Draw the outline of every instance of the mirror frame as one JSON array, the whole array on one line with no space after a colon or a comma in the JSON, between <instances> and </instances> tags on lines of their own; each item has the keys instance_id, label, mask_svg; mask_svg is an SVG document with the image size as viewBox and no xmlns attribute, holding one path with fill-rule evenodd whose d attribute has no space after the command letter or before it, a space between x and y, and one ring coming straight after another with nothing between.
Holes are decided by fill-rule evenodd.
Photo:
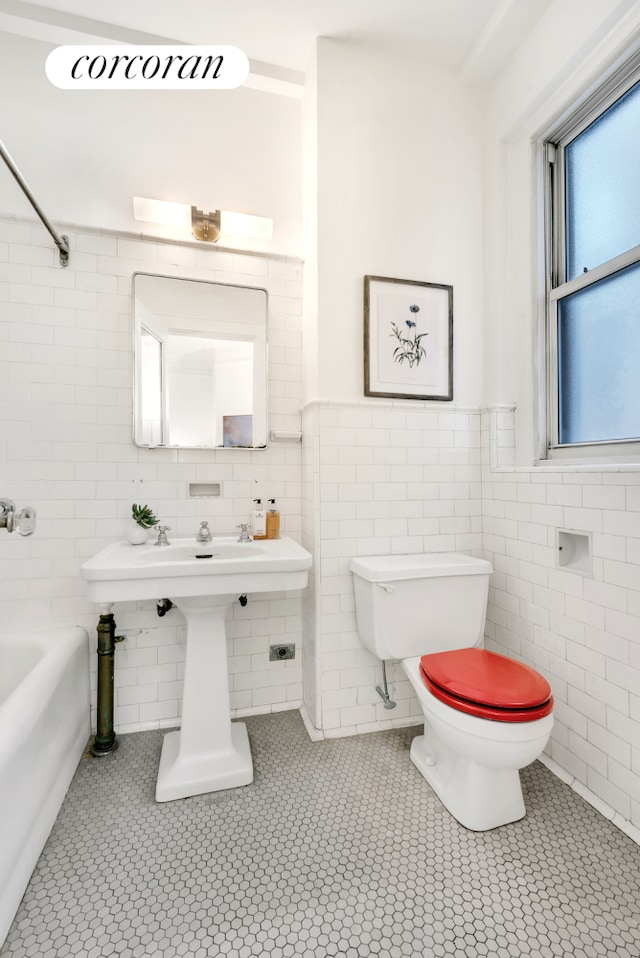
<instances>
[{"instance_id":1,"label":"mirror frame","mask_svg":"<svg viewBox=\"0 0 640 958\"><path fill-rule=\"evenodd\" d=\"M215 451L242 451L251 452L267 448L269 444L268 412L269 408L269 344L268 340L269 322L269 294L267 288L241 285L237 283L226 283L194 277L162 274L138 270L132 274L131 294L132 338L132 367L133 389L132 418L132 439L134 447L145 449L169 449L173 450L192 449ZM141 400L140 391L140 363L141 347L139 342L141 327L145 325L136 314L136 277L144 277L181 282L197 283L208 286L264 293L264 443L259 445L241 446L178 444L161 443L153 444L140 442L137 438L138 404ZM164 383L165 372L163 367L161 376ZM166 394L163 394L163 405L166 401ZM256 397L254 395L254 410Z\"/></svg>"}]
</instances>

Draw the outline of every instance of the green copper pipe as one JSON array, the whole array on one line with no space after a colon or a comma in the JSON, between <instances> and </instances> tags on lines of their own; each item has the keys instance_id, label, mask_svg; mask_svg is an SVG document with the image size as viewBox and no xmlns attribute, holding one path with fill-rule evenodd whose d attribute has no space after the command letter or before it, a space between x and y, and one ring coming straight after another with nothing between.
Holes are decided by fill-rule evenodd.
<instances>
[{"instance_id":1,"label":"green copper pipe","mask_svg":"<svg viewBox=\"0 0 640 958\"><path fill-rule=\"evenodd\" d=\"M97 681L97 729L93 744L90 750L91 754L97 757L112 753L118 746L113 725L114 703L114 663L116 638L115 633L115 622L113 613L100 615L97 631L98 644L97 649L98 660Z\"/></svg>"}]
</instances>

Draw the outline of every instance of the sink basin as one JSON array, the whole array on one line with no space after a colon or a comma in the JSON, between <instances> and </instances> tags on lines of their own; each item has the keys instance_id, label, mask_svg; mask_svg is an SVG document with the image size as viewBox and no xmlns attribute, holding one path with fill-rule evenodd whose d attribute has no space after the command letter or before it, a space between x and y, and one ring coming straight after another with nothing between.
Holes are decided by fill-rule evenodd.
<instances>
[{"instance_id":1,"label":"sink basin","mask_svg":"<svg viewBox=\"0 0 640 958\"><path fill-rule=\"evenodd\" d=\"M219 540L206 543L196 543L185 545L173 543L166 547L154 547L153 553L149 554L149 548L145 549L145 554L136 556L142 563L162 563L183 562L197 560L201 562L213 560L236 559L249 559L261 555L265 556L265 551L257 544L249 543L227 542Z\"/></svg>"},{"instance_id":2,"label":"sink basin","mask_svg":"<svg viewBox=\"0 0 640 958\"><path fill-rule=\"evenodd\" d=\"M225 616L240 594L292 590L306 587L312 556L291 538L242 542L233 537L218 537L204 544L192 539L173 540L169 546L135 546L123 541L111 544L80 566L90 599L109 608L114 602L170 598L186 618L187 634L181 729L165 734L158 773L155 800L163 802L252 783L253 767L246 725L230 721L230 710Z\"/></svg>"},{"instance_id":3,"label":"sink basin","mask_svg":"<svg viewBox=\"0 0 640 958\"><path fill-rule=\"evenodd\" d=\"M255 542L238 542L235 537L216 537L211 542L199 543L194 539L172 539L170 546L134 545L121 541L109 545L83 564L80 571L87 584L89 598L96 602L130 601L168 597L174 600L181 597L211 595L227 595L251 592L281 591L303 588L307 581L307 571L312 563L310 554L289 537Z\"/></svg>"}]
</instances>

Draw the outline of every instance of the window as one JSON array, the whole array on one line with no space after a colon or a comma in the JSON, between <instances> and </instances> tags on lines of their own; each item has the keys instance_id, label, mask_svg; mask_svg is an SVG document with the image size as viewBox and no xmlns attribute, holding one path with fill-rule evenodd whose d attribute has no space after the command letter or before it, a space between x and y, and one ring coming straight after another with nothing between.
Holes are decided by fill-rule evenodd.
<instances>
[{"instance_id":1,"label":"window","mask_svg":"<svg viewBox=\"0 0 640 958\"><path fill-rule=\"evenodd\" d=\"M600 91L574 117L546 141L548 234L547 323L547 444L549 456L588 455L593 453L625 455L636 450L623 445L640 442L640 69Z\"/></svg>"}]
</instances>

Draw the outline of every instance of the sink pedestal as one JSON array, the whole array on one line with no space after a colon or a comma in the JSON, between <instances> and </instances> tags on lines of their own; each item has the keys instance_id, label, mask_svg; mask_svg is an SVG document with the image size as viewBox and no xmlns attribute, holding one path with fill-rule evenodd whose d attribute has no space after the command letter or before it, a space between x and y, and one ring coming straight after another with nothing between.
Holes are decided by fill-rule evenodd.
<instances>
[{"instance_id":1,"label":"sink pedestal","mask_svg":"<svg viewBox=\"0 0 640 958\"><path fill-rule=\"evenodd\" d=\"M225 615L237 596L215 595L177 598L173 600L185 617L187 624L187 639L181 727L179 731L170 732L164 738L156 788L156 802L164 802L218 790L247 785L253 781L253 768L247 731L243 723L231 722L228 680Z\"/></svg>"},{"instance_id":2,"label":"sink pedestal","mask_svg":"<svg viewBox=\"0 0 640 958\"><path fill-rule=\"evenodd\" d=\"M183 613L187 623L186 657L181 730L165 735L157 784L156 801L163 802L223 789L247 785L254 779L247 731L243 723L231 723L227 663L225 614L240 594L280 592L305 588L313 556L294 541L285 536L272 540L241 542L232 537L215 537L204 545L192 539L180 539L162 548L119 542L112 543L81 565L81 573L87 581L88 595L95 602L105 604L109 613L113 602L170 598Z\"/></svg>"}]
</instances>

